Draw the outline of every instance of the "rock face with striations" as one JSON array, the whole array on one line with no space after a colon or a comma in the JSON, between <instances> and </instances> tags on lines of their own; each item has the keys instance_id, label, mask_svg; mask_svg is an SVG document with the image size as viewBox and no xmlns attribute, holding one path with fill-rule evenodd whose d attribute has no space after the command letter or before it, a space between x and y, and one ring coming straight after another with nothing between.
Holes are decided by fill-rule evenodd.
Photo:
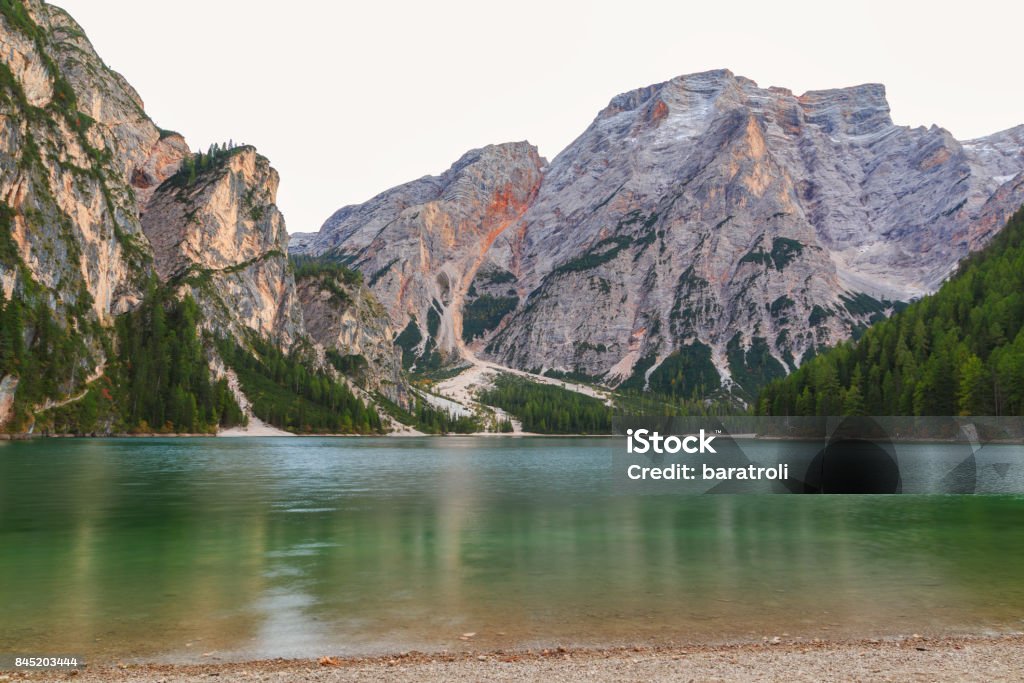
<instances>
[{"instance_id":1,"label":"rock face with striations","mask_svg":"<svg viewBox=\"0 0 1024 683\"><path fill-rule=\"evenodd\" d=\"M223 153L210 168L191 180L183 170L154 191L142 216L142 225L154 252L156 269L162 280L181 280L204 310L207 325L215 329L232 331L237 335L248 329L288 347L303 333L302 313L287 258L288 237L283 218L275 203L280 178L267 159L246 145Z\"/></svg>"},{"instance_id":2,"label":"rock face with striations","mask_svg":"<svg viewBox=\"0 0 1024 683\"><path fill-rule=\"evenodd\" d=\"M395 336L387 313L360 278L346 279L330 272L305 274L301 270L297 278L297 289L307 333L312 340L326 349L337 350L343 369L358 385L371 392L377 392L396 404L408 406L410 402L409 388L403 375L401 358L393 342Z\"/></svg>"},{"instance_id":3,"label":"rock face with striations","mask_svg":"<svg viewBox=\"0 0 1024 683\"><path fill-rule=\"evenodd\" d=\"M88 335L90 316L105 325L138 303L147 278L155 272L164 280L187 271L210 286L192 286L208 314L209 327L250 330L290 343L301 326L301 314L287 267L287 236L282 218L273 203L278 181L276 172L251 147L239 150L215 173L207 173L191 188L172 181L190 151L181 136L159 129L145 114L141 98L120 75L106 68L75 21L65 11L36 0L27 0L0 13L2 97L0 107L0 194L13 247L0 264L0 281L6 298L26 296L27 288L39 286L46 291L59 324L72 325ZM99 340L93 340L96 364L102 362Z\"/></svg>"},{"instance_id":4,"label":"rock face with striations","mask_svg":"<svg viewBox=\"0 0 1024 683\"><path fill-rule=\"evenodd\" d=\"M723 381L751 394L764 381L789 371L822 345L837 343L901 302L933 291L971 249L981 247L1024 198L1022 128L961 144L942 128L911 128L893 125L882 85L795 94L782 88L765 88L725 70L678 78L615 97L588 129L548 166L521 215L489 240L479 267L446 274L486 301L475 314L473 297L464 298L463 316L483 317L472 337L477 352L522 369L572 372L639 388L651 384L685 395L708 395ZM307 250L359 254L367 241L356 238L385 226L391 239L378 244L371 283L399 326L405 324L402 288L389 284L394 264L443 258L443 250L417 239L417 225L393 221L397 211L378 200L341 210L306 246ZM358 257L353 264L370 274Z\"/></svg>"},{"instance_id":5,"label":"rock face with striations","mask_svg":"<svg viewBox=\"0 0 1024 683\"><path fill-rule=\"evenodd\" d=\"M114 318L138 305L153 259L139 220L139 211L147 199L146 191L171 175L189 150L180 136L160 131L145 114L138 94L97 56L78 24L64 11L37 0L25 0L0 6L0 291L6 301L16 302L21 309L22 348L35 347L46 362L27 383L8 359L0 370L0 428L16 413L22 427L32 424L35 404L63 399L103 373ZM34 386L29 397L23 397L25 384ZM49 360L59 359L60 372Z\"/></svg>"},{"instance_id":6,"label":"rock face with striations","mask_svg":"<svg viewBox=\"0 0 1024 683\"><path fill-rule=\"evenodd\" d=\"M615 98L585 133L554 161L537 200L524 217L522 239L512 235L513 249L521 254L521 286L535 293L489 348L494 355L518 366L572 369L587 374L646 383L664 360L686 366L709 356L721 377L731 377L749 389L792 368L819 346L838 342L889 308L889 301L907 300L934 290L968 251L984 242L971 234L973 227L1008 174L1024 170L1020 147L1005 143L1003 155L978 155L938 127L909 129L892 124L882 86L872 85L795 96L784 89L764 89L725 70L684 77ZM576 292L590 288L602 301L600 316ZM999 224L1020 204L1020 198L998 202Z\"/></svg>"},{"instance_id":7,"label":"rock face with striations","mask_svg":"<svg viewBox=\"0 0 1024 683\"><path fill-rule=\"evenodd\" d=\"M17 408L20 428L30 425L39 406L82 394L84 385L102 376L116 336L112 327L116 316L136 309L152 276L193 295L203 312L203 327L240 338L252 333L273 340L286 350L306 336L300 302L287 256L288 240L283 217L274 204L279 176L251 146L232 150L194 176L181 170L195 159L181 135L159 129L146 115L141 98L121 76L104 66L78 24L64 11L38 0L20 0L0 5L0 291L4 301L18 301L24 325L24 346L43 356L56 352L44 347L40 330L58 330L61 341L60 376L35 382L31 398L20 395L18 371L0 354L0 428ZM357 339L338 334L338 343L352 341L359 349L368 347L369 330ZM339 353L357 353L351 348L338 348Z\"/></svg>"},{"instance_id":8,"label":"rock face with striations","mask_svg":"<svg viewBox=\"0 0 1024 683\"><path fill-rule=\"evenodd\" d=\"M528 143L511 143L470 151L441 176L424 178L383 193L363 205L343 208L331 217L317 236L300 238L296 252L313 255L332 254L347 265L359 269L391 317L411 362L414 357L419 367L434 365L461 352L464 334L463 311L477 272L493 270L491 247L496 239L521 220L523 213L532 202L541 183L544 161Z\"/></svg>"},{"instance_id":9,"label":"rock face with striations","mask_svg":"<svg viewBox=\"0 0 1024 683\"><path fill-rule=\"evenodd\" d=\"M30 0L0 14L0 86L0 198L11 214L2 229L9 232L16 249L0 265L0 282L7 297L24 292L26 275L55 294L55 313L61 319L71 310L88 310L104 323L132 306L139 298L138 274L147 268L149 254L137 215L145 196L130 182L134 176L154 185L173 173L188 150L179 136L165 135L146 117L138 94L118 75L105 67L74 20L62 10L35 0ZM16 260L27 266L24 274L17 266Z\"/></svg>"},{"instance_id":10,"label":"rock face with striations","mask_svg":"<svg viewBox=\"0 0 1024 683\"><path fill-rule=\"evenodd\" d=\"M296 253L328 255L363 274L363 285L304 279L297 286L287 259L288 237L275 201L278 179L269 162L248 146L234 150L194 177L181 169L195 160L182 137L153 125L137 92L99 59L81 29L64 11L36 0L0 5L0 292L27 311L23 341L45 355L40 330L57 328L68 342L60 348L67 377L48 378L32 401L51 402L79 394L84 384L102 375L116 316L135 309L153 275L198 299L206 328L240 337L253 332L286 347L310 338L354 364L365 358L364 385L401 402L404 384L391 341L396 332L407 365L427 370L475 353L518 368L583 374L603 382L697 397L735 386L748 397L766 380L790 370L821 346L843 340L899 302L933 291L967 253L984 245L1024 200L1024 126L961 144L943 129L894 126L881 85L795 94L718 71L686 76L616 97L581 136L548 165L528 143L498 144L468 153L443 174L412 182L335 213L317 235L303 235L293 243ZM18 400L17 370L0 377L0 425Z\"/></svg>"}]
</instances>

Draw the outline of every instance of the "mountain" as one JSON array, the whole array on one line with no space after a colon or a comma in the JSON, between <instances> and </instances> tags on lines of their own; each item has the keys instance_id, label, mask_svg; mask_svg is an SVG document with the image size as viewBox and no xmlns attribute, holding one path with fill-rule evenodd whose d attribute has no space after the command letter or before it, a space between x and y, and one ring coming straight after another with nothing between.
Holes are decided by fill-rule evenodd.
<instances>
[{"instance_id":1,"label":"mountain","mask_svg":"<svg viewBox=\"0 0 1024 683\"><path fill-rule=\"evenodd\" d=\"M153 266L161 281L177 283L201 304L206 322L217 330L231 330L238 338L248 329L288 346L303 334L303 316L293 276L288 272L287 235L283 217L275 204L279 177L268 161L248 145L224 151L208 162L210 167L194 174L186 167L153 191L140 216L143 230L153 252Z\"/></svg>"},{"instance_id":2,"label":"mountain","mask_svg":"<svg viewBox=\"0 0 1024 683\"><path fill-rule=\"evenodd\" d=\"M880 84L796 95L783 88L765 88L725 70L685 76L615 97L584 132L547 166L525 142L470 152L444 175L415 181L335 213L316 235L302 235L294 249L301 254L331 254L361 271L390 314L410 355L422 366L475 355L524 370L570 374L621 387L650 388L687 397L714 395L721 385L749 399L766 382L790 372L820 349L846 339L913 299L934 291L963 257L987 243L1024 199L1024 126L962 144L944 129L895 126ZM498 218L480 210L483 206L498 207ZM470 188L456 182L471 172Z\"/></svg>"},{"instance_id":3,"label":"mountain","mask_svg":"<svg viewBox=\"0 0 1024 683\"><path fill-rule=\"evenodd\" d=\"M785 379L774 382L764 389L757 404L760 413L770 415L1024 415L1024 210L1020 210L984 249L968 257L936 293L916 302L897 315L870 328L857 343L849 342L822 354Z\"/></svg>"},{"instance_id":4,"label":"mountain","mask_svg":"<svg viewBox=\"0 0 1024 683\"><path fill-rule=\"evenodd\" d=\"M615 399L586 383L603 383L629 394L650 390L689 410L726 395L750 403L760 388L938 287L964 257L989 243L1024 199L1024 126L962 143L942 129L894 126L880 85L796 95L720 71L691 75L615 97L580 137L549 163L527 142L492 145L466 153L448 171L403 185L331 215L319 233L290 238L276 202L279 174L253 146L225 143L195 153L180 135L155 125L136 90L102 61L70 15L39 0L0 0L0 429L20 433L207 433L247 424L308 433L382 433L402 422L432 433L476 430L486 425L514 428L506 413L477 404L482 389L507 406L530 405L539 425L547 405L563 401L596 416ZM560 388L531 388L529 373L543 374ZM582 402L552 389L589 394L598 403ZM509 368L518 368L516 381L499 378ZM474 372L452 376L468 362Z\"/></svg>"},{"instance_id":5,"label":"mountain","mask_svg":"<svg viewBox=\"0 0 1024 683\"><path fill-rule=\"evenodd\" d=\"M411 406L412 397L393 341L396 335L389 322L389 316L363 281L362 275L358 272L333 263L314 260L298 260L294 274L297 285L297 292L308 338L327 351L331 363L340 371L356 379L359 386L398 405Z\"/></svg>"},{"instance_id":6,"label":"mountain","mask_svg":"<svg viewBox=\"0 0 1024 683\"><path fill-rule=\"evenodd\" d=\"M262 420L293 431L380 431L384 424L368 403L372 391L404 403L404 381L386 322L356 323L356 332L330 331L314 303L300 300L300 292L319 297L317 287L298 288L288 254L288 234L276 201L278 174L252 146L214 145L208 153L193 153L180 135L157 127L145 112L141 98L122 77L105 66L78 25L65 11L37 0L0 0L0 322L0 426L9 431L104 433L123 431L211 432L240 422ZM368 291L359 291L356 317L361 321L380 308ZM363 349L372 349L373 372L364 368ZM329 360L336 356L354 373L350 378ZM317 323L314 335L305 326L306 309ZM390 374L385 388L379 374Z\"/></svg>"},{"instance_id":7,"label":"mountain","mask_svg":"<svg viewBox=\"0 0 1024 683\"><path fill-rule=\"evenodd\" d=\"M149 188L169 177L189 152L180 136L162 133L144 114L140 98L122 78L104 67L75 22L65 12L38 2L0 4L0 113L0 198L3 202L0 259L0 285L5 299L19 301L18 329L24 329L23 338L11 342L25 348L24 357L15 359L6 351L0 414L1 424L16 407L21 421L30 421L33 407L80 390L84 378L96 378L104 372L106 332L116 317L139 305L152 258L137 214ZM15 390L22 379L42 371L40 386ZM55 339L39 339L42 329L49 329Z\"/></svg>"},{"instance_id":8,"label":"mountain","mask_svg":"<svg viewBox=\"0 0 1024 683\"><path fill-rule=\"evenodd\" d=\"M508 277L493 267L490 251L494 241L520 220L527 207L535 200L545 162L528 143L511 143L470 151L439 177L426 177L383 193L363 205L343 208L330 217L318 235L300 237L292 248L294 254L329 255L363 273L369 286L386 308L393 325L402 332L399 341L405 348L407 359L420 358L419 368L437 367L447 358L458 356L464 345L465 315L473 316L474 281Z\"/></svg>"}]
</instances>

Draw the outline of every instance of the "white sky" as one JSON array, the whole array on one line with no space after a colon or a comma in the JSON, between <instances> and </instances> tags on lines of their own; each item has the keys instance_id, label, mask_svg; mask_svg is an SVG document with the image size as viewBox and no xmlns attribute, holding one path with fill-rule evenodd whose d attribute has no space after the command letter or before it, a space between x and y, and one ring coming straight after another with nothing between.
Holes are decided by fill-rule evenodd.
<instances>
[{"instance_id":1,"label":"white sky","mask_svg":"<svg viewBox=\"0 0 1024 683\"><path fill-rule=\"evenodd\" d=\"M855 2L702 0L698 2L518 0L439 0L434 2L291 0L54 0L82 24L101 56L136 87L159 126L183 132L193 149L231 138L256 145L282 174L279 202L291 232L315 231L334 210L420 176L439 173L469 149L491 143L528 139L550 160L579 134L614 95L678 75L726 67L761 84L789 87L796 92L874 82L886 84L895 122L910 125L941 124L963 140L1024 123L1024 90L1019 79L1024 1L975 0L970 3L880 1Z\"/></svg>"}]
</instances>

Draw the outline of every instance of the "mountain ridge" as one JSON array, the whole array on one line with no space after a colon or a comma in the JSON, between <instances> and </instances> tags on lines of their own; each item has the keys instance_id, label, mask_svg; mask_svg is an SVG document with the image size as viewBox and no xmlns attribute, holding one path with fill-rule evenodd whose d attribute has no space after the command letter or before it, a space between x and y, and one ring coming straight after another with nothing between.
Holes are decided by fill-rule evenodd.
<instances>
[{"instance_id":1,"label":"mountain ridge","mask_svg":"<svg viewBox=\"0 0 1024 683\"><path fill-rule=\"evenodd\" d=\"M725 69L677 77L613 97L583 133L542 169L542 181L520 217L487 245L477 272L498 274L499 283L449 269L445 277L474 280L462 305L491 311L471 349L492 361L525 370L573 373L614 385L642 372L647 376L674 355L684 364L711 362L725 390L738 385L748 397L762 380L793 370L803 359L854 334L896 305L934 290L966 254L984 245L1024 200L1022 126L961 144L943 129L894 125L882 84L869 84L794 95L786 88L764 88ZM326 222L318 235L300 235L294 251L351 256L362 246L354 237L369 221L393 226L400 212L378 203L401 186L360 205L347 206ZM396 329L416 326L419 358L433 336L430 324L388 305L394 294L376 287ZM398 246L382 245L374 262L373 284L387 278L389 265L420 257ZM433 292L418 308L452 317L451 303ZM447 331L435 344L453 360L464 356ZM501 176L493 161L479 161L491 175ZM409 194L402 210L415 211L415 197Z\"/></svg>"},{"instance_id":2,"label":"mountain ridge","mask_svg":"<svg viewBox=\"0 0 1024 683\"><path fill-rule=\"evenodd\" d=\"M278 174L253 146L213 145L208 153L193 153L179 134L159 128L146 114L140 94L100 59L79 25L65 11L38 0L2 0L0 8L0 295L0 427L12 432L212 432L255 417L299 431L381 431L380 416L363 403L366 393L330 362L331 352L352 357L345 343L356 340L376 351L373 367L360 369L358 380L401 403L406 388L386 326L363 326L327 348L309 337L288 253L288 234L276 201ZM374 305L372 294L362 291L359 305Z\"/></svg>"}]
</instances>

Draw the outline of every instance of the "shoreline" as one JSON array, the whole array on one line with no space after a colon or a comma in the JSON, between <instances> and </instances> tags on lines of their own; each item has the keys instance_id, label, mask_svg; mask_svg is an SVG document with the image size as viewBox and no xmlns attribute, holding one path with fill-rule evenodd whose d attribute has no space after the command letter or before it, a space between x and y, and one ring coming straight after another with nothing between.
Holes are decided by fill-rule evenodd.
<instances>
[{"instance_id":1,"label":"shoreline","mask_svg":"<svg viewBox=\"0 0 1024 683\"><path fill-rule=\"evenodd\" d=\"M554 647L536 650L502 650L428 653L414 652L368 657L334 657L327 655L313 659L281 659L195 664L117 664L86 667L71 676L81 681L209 681L212 676L220 680L315 681L393 680L400 681L492 680L505 681L544 680L719 680L738 681L925 680L974 681L1019 680L1024 673L1024 634L927 637L916 635L902 638L823 641L775 638L754 643L706 644L596 648ZM9 680L68 681L69 671L3 671Z\"/></svg>"},{"instance_id":2,"label":"shoreline","mask_svg":"<svg viewBox=\"0 0 1024 683\"><path fill-rule=\"evenodd\" d=\"M143 433L138 434L118 433L103 435L48 434L16 434L0 433L0 441L28 441L52 439L59 440L151 439L232 438L340 438L349 439L378 438L437 438L441 439L475 437L530 438L612 438L617 435L607 434L547 434L523 432L506 433L494 432L458 433L438 434L397 432L380 434L328 434L305 433L300 434L288 433L275 434L267 433L247 433L219 434Z\"/></svg>"},{"instance_id":3,"label":"shoreline","mask_svg":"<svg viewBox=\"0 0 1024 683\"><path fill-rule=\"evenodd\" d=\"M165 439L252 438L332 438L356 439L365 438L457 438L474 437L580 439L599 439L624 438L622 434L550 434L523 432L486 432L435 434L423 433L393 432L380 434L292 433L281 430L246 432L238 428L214 434L204 433L115 433L103 435L0 433L0 442L30 441L52 439L58 440L115 439ZM815 437L761 436L740 435L732 438L737 441L762 441L827 442L827 439ZM922 445L968 443L960 439L932 439L920 438L890 439L890 443ZM980 441L985 445L1024 445L1024 440L993 439Z\"/></svg>"}]
</instances>

